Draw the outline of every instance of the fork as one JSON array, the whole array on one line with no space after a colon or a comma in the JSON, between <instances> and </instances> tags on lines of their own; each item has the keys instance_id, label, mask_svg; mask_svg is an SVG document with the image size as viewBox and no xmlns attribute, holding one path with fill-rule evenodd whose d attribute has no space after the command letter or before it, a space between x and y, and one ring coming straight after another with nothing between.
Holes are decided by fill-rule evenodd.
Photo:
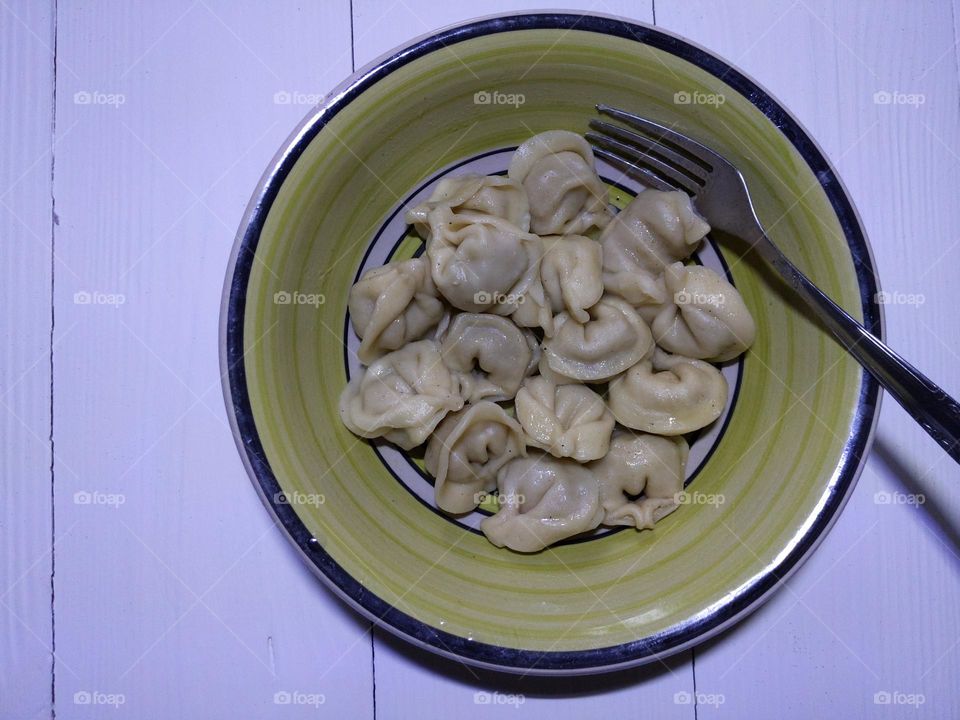
<instances>
[{"instance_id":1,"label":"fork","mask_svg":"<svg viewBox=\"0 0 960 720\"><path fill-rule=\"evenodd\" d=\"M597 155L647 186L662 190L682 190L691 196L697 209L713 228L742 239L774 268L848 351L946 451L951 458L960 463L960 404L943 390L896 353L834 302L797 268L769 238L757 217L744 179L739 170L721 155L679 132L623 110L601 104L596 106L599 113L619 121L620 125L593 118L588 125L595 131L585 134Z\"/></svg>"}]
</instances>

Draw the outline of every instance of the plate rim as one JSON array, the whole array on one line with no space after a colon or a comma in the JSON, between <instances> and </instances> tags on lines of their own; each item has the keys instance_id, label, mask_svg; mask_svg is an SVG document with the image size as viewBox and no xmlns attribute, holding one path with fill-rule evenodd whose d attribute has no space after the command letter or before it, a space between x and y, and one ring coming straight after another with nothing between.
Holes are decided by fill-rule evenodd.
<instances>
[{"instance_id":1,"label":"plate rim","mask_svg":"<svg viewBox=\"0 0 960 720\"><path fill-rule=\"evenodd\" d=\"M600 13L568 11L502 13L456 24L420 36L384 54L353 73L311 110L274 156L262 176L244 214L228 261L220 312L220 372L228 420L245 469L267 509L284 530L312 571L340 598L373 623L419 647L450 659L493 670L533 675L580 675L611 672L649 663L683 651L717 635L759 608L822 542L848 500L864 466L879 415L880 389L876 380L862 369L858 403L839 463L828 486L828 498L785 548L790 550L775 566L762 569L721 605L651 636L612 646L583 650L541 651L486 644L448 633L402 612L363 587L330 556L302 523L292 506L276 500L282 489L272 473L256 429L246 384L243 347L243 327L247 284L262 227L282 184L309 143L337 113L362 92L398 68L436 50L466 40L502 32L545 29L590 31L624 38L671 53L713 75L743 96L777 126L818 179L840 224L854 263L865 326L881 338L885 337L883 307L876 300L879 287L872 251L854 204L829 160L803 126L762 85L712 52L680 36L642 22Z\"/></svg>"}]
</instances>

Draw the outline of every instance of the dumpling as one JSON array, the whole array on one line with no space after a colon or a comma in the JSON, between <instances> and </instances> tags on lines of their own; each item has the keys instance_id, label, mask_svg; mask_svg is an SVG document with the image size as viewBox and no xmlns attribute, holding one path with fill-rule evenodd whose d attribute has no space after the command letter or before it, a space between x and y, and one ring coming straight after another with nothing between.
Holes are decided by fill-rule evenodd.
<instances>
[{"instance_id":1,"label":"dumpling","mask_svg":"<svg viewBox=\"0 0 960 720\"><path fill-rule=\"evenodd\" d=\"M457 308L471 312L481 312L520 296L533 281L538 271L542 245L538 236L524 232L506 220L473 212L453 213L449 208L442 206L429 213L430 229L426 250L431 266L432 278L441 295Z\"/></svg>"},{"instance_id":2,"label":"dumpling","mask_svg":"<svg viewBox=\"0 0 960 720\"><path fill-rule=\"evenodd\" d=\"M606 290L619 296L636 306L651 301L662 303L666 299L655 281L666 266L690 256L710 229L708 224L696 213L687 194L680 191L665 192L649 189L638 194L606 227L599 240L603 248L603 280Z\"/></svg>"},{"instance_id":3,"label":"dumpling","mask_svg":"<svg viewBox=\"0 0 960 720\"><path fill-rule=\"evenodd\" d=\"M657 348L651 359L640 362L610 384L608 402L616 420L626 427L660 435L674 436L692 432L708 425L718 418L725 407L728 391L727 381L715 366L699 360L670 355Z\"/></svg>"},{"instance_id":4,"label":"dumpling","mask_svg":"<svg viewBox=\"0 0 960 720\"><path fill-rule=\"evenodd\" d=\"M512 158L508 172L510 178L522 184L528 195L531 217L530 230L539 235L582 234L592 227L604 228L610 220L607 189L596 173L593 151L582 136L568 131L554 130L536 135L519 146Z\"/></svg>"},{"instance_id":5,"label":"dumpling","mask_svg":"<svg viewBox=\"0 0 960 720\"><path fill-rule=\"evenodd\" d=\"M460 383L461 393L469 402L476 402L485 398L498 401L514 398L524 378L535 371L540 355L539 345L533 333L519 328L507 318L491 314L461 313L453 317L442 338L441 351L445 363L456 375Z\"/></svg>"},{"instance_id":6,"label":"dumpling","mask_svg":"<svg viewBox=\"0 0 960 720\"><path fill-rule=\"evenodd\" d=\"M440 508L451 513L462 513L472 511L481 501L480 494L494 490L498 471L510 460L527 455L521 426L496 403L484 401L466 406L458 412L448 415L440 424L428 442L424 457L425 467L435 477L435 501Z\"/></svg>"},{"instance_id":7,"label":"dumpling","mask_svg":"<svg viewBox=\"0 0 960 720\"><path fill-rule=\"evenodd\" d=\"M568 377L587 382L599 382L610 378L626 370L641 360L652 348L653 342L650 329L629 303L614 296L606 296L588 310L589 319L584 323L579 322L566 313L562 313L554 318L554 336L544 339L543 350L549 367L556 372Z\"/></svg>"},{"instance_id":8,"label":"dumpling","mask_svg":"<svg viewBox=\"0 0 960 720\"><path fill-rule=\"evenodd\" d=\"M615 422L613 416L600 396L588 387L578 384L558 385L539 375L526 379L515 397L515 406L517 417L527 437L527 444L547 451L557 457L569 457L581 463L602 458L608 450Z\"/></svg>"},{"instance_id":9,"label":"dumpling","mask_svg":"<svg viewBox=\"0 0 960 720\"><path fill-rule=\"evenodd\" d=\"M576 235L541 238L545 249L540 268L540 279L554 314L566 311L578 322L585 323L590 319L587 310L599 301L604 291L602 273L602 251L599 243L589 238Z\"/></svg>"},{"instance_id":10,"label":"dumpling","mask_svg":"<svg viewBox=\"0 0 960 720\"><path fill-rule=\"evenodd\" d=\"M663 275L662 273L645 285L644 296L639 298L636 302L631 302L634 308L648 326L651 326L658 312L667 304L668 298Z\"/></svg>"},{"instance_id":11,"label":"dumpling","mask_svg":"<svg viewBox=\"0 0 960 720\"><path fill-rule=\"evenodd\" d=\"M444 206L456 213L470 211L505 219L526 233L530 228L530 211L526 192L520 183L508 177L468 174L463 176L446 178L439 182L428 201L408 210L404 218L408 224L413 224L424 238L429 232L428 214L437 207Z\"/></svg>"},{"instance_id":12,"label":"dumpling","mask_svg":"<svg viewBox=\"0 0 960 720\"><path fill-rule=\"evenodd\" d=\"M464 404L457 380L443 362L438 344L432 340L423 340L409 344L378 359L351 380L341 395L339 405L340 418L350 430L361 437L383 437L407 450L422 444L448 412L459 410Z\"/></svg>"},{"instance_id":13,"label":"dumpling","mask_svg":"<svg viewBox=\"0 0 960 720\"><path fill-rule=\"evenodd\" d=\"M613 436L608 454L588 466L599 484L601 506L605 512L603 525L632 525L638 529L648 529L678 507L679 493L683 490L689 447L684 437L664 437L656 435L620 431ZM628 498L638 496L642 491L645 496L633 502Z\"/></svg>"},{"instance_id":14,"label":"dumpling","mask_svg":"<svg viewBox=\"0 0 960 720\"><path fill-rule=\"evenodd\" d=\"M396 261L367 271L350 290L348 304L352 325L361 342L357 355L362 363L369 364L377 357L424 337L430 329L437 325L444 313L444 304L437 296L428 264L424 258Z\"/></svg>"},{"instance_id":15,"label":"dumpling","mask_svg":"<svg viewBox=\"0 0 960 720\"><path fill-rule=\"evenodd\" d=\"M664 281L668 297L668 303L659 310L652 324L652 329L657 343L668 351L689 357L719 362L731 359L741 354L753 344L756 332L754 320L737 289L711 269L700 266L685 266L679 262L665 268Z\"/></svg>"},{"instance_id":16,"label":"dumpling","mask_svg":"<svg viewBox=\"0 0 960 720\"><path fill-rule=\"evenodd\" d=\"M429 339L435 340L439 343L445 338L451 322L453 318L459 313L455 310L451 309L449 306L445 306L443 313L437 324L428 335Z\"/></svg>"},{"instance_id":17,"label":"dumpling","mask_svg":"<svg viewBox=\"0 0 960 720\"><path fill-rule=\"evenodd\" d=\"M548 380L556 385L581 384L580 380L568 377L552 370L546 360L546 356L541 354L538 364L538 375Z\"/></svg>"},{"instance_id":18,"label":"dumpling","mask_svg":"<svg viewBox=\"0 0 960 720\"><path fill-rule=\"evenodd\" d=\"M545 336L550 337L554 331L554 315L551 303L547 297L545 290L541 281L538 267L538 272L524 292L518 297L510 315L511 319L519 326L529 328L541 328ZM500 308L493 308L499 314L504 314Z\"/></svg>"},{"instance_id":19,"label":"dumpling","mask_svg":"<svg viewBox=\"0 0 960 720\"><path fill-rule=\"evenodd\" d=\"M481 522L481 530L494 545L522 552L535 552L561 540L596 528L605 514L599 502L599 489L597 481L587 469L574 461L554 458L549 455L538 454L514 460L503 467L497 476L499 511Z\"/></svg>"},{"instance_id":20,"label":"dumpling","mask_svg":"<svg viewBox=\"0 0 960 720\"><path fill-rule=\"evenodd\" d=\"M585 310L598 302L603 293L601 249L597 242L580 235L542 237L544 252L536 275L513 307L510 316L515 323L523 327L540 327L547 338L554 334L554 315L565 310L571 312L579 321L584 322L590 317ZM494 312L504 314L502 309L494 307Z\"/></svg>"}]
</instances>

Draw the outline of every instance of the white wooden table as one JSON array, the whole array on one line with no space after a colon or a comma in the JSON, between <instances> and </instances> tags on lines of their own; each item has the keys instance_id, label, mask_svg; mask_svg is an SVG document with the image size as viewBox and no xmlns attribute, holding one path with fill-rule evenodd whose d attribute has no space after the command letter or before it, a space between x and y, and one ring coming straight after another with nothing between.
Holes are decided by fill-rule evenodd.
<instances>
[{"instance_id":1,"label":"white wooden table","mask_svg":"<svg viewBox=\"0 0 960 720\"><path fill-rule=\"evenodd\" d=\"M3 440L0 590L0 718L383 718L659 718L960 717L960 472L893 401L884 403L875 446L850 503L818 552L767 605L733 630L662 665L586 679L521 679L475 670L429 656L371 628L321 586L272 524L246 477L228 428L220 390L217 325L221 284L234 233L251 190L273 152L316 99L367 61L416 35L478 14L555 5L557 1L453 0L275 0L268 4L212 0L130 3L119 0L0 0L0 258L5 346L0 364L0 434ZM737 63L791 108L835 163L864 219L884 287L896 301L887 307L888 340L956 396L960 394L960 201L960 91L956 2L838 1L585 0L584 9L619 14L676 31Z\"/></svg>"}]
</instances>

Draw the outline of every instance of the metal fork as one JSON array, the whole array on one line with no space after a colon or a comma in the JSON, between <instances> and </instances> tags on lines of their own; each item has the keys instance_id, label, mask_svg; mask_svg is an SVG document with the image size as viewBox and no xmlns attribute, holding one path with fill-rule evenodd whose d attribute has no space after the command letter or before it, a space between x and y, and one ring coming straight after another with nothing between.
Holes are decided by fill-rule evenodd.
<instances>
[{"instance_id":1,"label":"metal fork","mask_svg":"<svg viewBox=\"0 0 960 720\"><path fill-rule=\"evenodd\" d=\"M590 127L596 131L585 134L596 154L646 185L661 190L683 190L693 197L696 207L713 228L742 239L779 273L786 282L815 313L852 356L889 392L946 451L954 460L960 463L960 404L871 333L828 297L787 258L768 237L755 213L743 175L725 158L685 135L631 113L601 104L596 106L599 113L619 121L623 126L596 119L591 120Z\"/></svg>"}]
</instances>

